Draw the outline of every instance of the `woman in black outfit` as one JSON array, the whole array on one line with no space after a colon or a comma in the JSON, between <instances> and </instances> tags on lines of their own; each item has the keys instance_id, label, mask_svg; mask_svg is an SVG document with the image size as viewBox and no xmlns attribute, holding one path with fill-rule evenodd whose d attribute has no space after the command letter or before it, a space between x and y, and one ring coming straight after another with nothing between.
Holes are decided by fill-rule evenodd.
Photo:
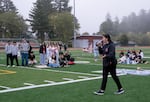
<instances>
[{"instance_id":1,"label":"woman in black outfit","mask_svg":"<svg viewBox=\"0 0 150 102\"><path fill-rule=\"evenodd\" d=\"M116 74L116 69L117 61L115 55L115 46L113 42L112 43L111 38L109 34L104 34L102 40L102 41L99 45L99 53L100 53L103 60L103 76L100 90L96 92L94 92L94 94L99 95L104 95L104 92L105 90L108 77L108 73L110 73L118 88L118 91L113 94L120 94L124 93L124 91L117 75Z\"/></svg>"},{"instance_id":2,"label":"woman in black outfit","mask_svg":"<svg viewBox=\"0 0 150 102\"><path fill-rule=\"evenodd\" d=\"M46 45L44 41L42 45L40 45L39 54L40 52L40 65L45 65L46 64L45 60L46 62Z\"/></svg>"}]
</instances>

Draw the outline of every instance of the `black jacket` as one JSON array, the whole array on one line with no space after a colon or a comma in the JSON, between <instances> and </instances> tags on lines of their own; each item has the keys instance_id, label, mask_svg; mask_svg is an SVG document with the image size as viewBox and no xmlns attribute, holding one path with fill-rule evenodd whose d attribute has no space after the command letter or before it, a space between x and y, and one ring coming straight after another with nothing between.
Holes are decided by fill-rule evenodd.
<instances>
[{"instance_id":1,"label":"black jacket","mask_svg":"<svg viewBox=\"0 0 150 102\"><path fill-rule=\"evenodd\" d=\"M46 45L41 45L39 51L39 53L43 53L43 49L44 50L46 54Z\"/></svg>"},{"instance_id":2,"label":"black jacket","mask_svg":"<svg viewBox=\"0 0 150 102\"><path fill-rule=\"evenodd\" d=\"M105 55L106 57L103 58L103 66L107 67L108 66L113 64L117 64L117 61L115 55L115 46L113 42L110 42L110 43L103 45L105 46L99 47L99 52L101 55Z\"/></svg>"}]
</instances>

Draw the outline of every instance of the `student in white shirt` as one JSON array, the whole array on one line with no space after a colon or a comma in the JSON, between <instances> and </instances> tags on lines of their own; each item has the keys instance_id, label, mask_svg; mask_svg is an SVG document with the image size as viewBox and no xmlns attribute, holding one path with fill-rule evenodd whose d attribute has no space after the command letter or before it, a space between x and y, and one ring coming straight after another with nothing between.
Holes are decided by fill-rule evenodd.
<instances>
[{"instance_id":1,"label":"student in white shirt","mask_svg":"<svg viewBox=\"0 0 150 102\"><path fill-rule=\"evenodd\" d=\"M7 67L8 67L12 66L12 46L10 41L9 40L5 46L6 59L6 63Z\"/></svg>"},{"instance_id":2,"label":"student in white shirt","mask_svg":"<svg viewBox=\"0 0 150 102\"><path fill-rule=\"evenodd\" d=\"M12 62L13 68L15 66L14 63L14 58L16 61L16 65L19 66L18 59L18 52L19 50L17 45L15 41L14 40L12 47L13 47L12 50Z\"/></svg>"}]
</instances>

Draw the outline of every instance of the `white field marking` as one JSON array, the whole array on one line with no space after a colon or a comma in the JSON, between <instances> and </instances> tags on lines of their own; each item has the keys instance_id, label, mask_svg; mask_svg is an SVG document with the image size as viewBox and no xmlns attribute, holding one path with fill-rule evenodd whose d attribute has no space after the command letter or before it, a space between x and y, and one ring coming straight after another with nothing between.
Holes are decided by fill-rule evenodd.
<instances>
[{"instance_id":1,"label":"white field marking","mask_svg":"<svg viewBox=\"0 0 150 102\"><path fill-rule=\"evenodd\" d=\"M75 74L87 75L92 76L100 76L96 74L82 73L78 72L64 71L55 70L45 69L34 68L30 67L17 66L15 67L22 68L30 69L37 70L42 70L40 71L44 70L45 71L58 72L66 73ZM137 66L126 66L118 65L118 66L117 70L119 67L128 68L137 68ZM87 64L90 65L101 65L102 67L102 64ZM7 65L0 64L0 66L5 66ZM150 67L141 67L147 69Z\"/></svg>"},{"instance_id":2,"label":"white field marking","mask_svg":"<svg viewBox=\"0 0 150 102\"><path fill-rule=\"evenodd\" d=\"M83 73L79 72L63 71L55 70L47 69L42 69L29 67L17 66L16 67L20 68L24 68L28 69L37 70L43 71L44 70L44 71L57 72L63 73L74 74L86 75L91 76L100 76L96 74ZM4 65L0 64L0 66L7 66L5 65Z\"/></svg>"},{"instance_id":3,"label":"white field marking","mask_svg":"<svg viewBox=\"0 0 150 102\"><path fill-rule=\"evenodd\" d=\"M46 80L43 81L46 82L50 84L51 83L55 83L57 82Z\"/></svg>"},{"instance_id":4,"label":"white field marking","mask_svg":"<svg viewBox=\"0 0 150 102\"><path fill-rule=\"evenodd\" d=\"M94 77L85 79L81 79L68 81L60 82L49 84L44 84L32 86L28 86L24 87L16 88L4 90L1 90L0 93L4 93L11 92L24 90L36 88L46 87L51 86L61 85L73 83L85 81L96 80L96 79L100 79L103 77L101 76L97 77ZM119 74L119 76L124 75L126 74ZM107 76L110 77L110 76L111 75Z\"/></svg>"},{"instance_id":5,"label":"white field marking","mask_svg":"<svg viewBox=\"0 0 150 102\"><path fill-rule=\"evenodd\" d=\"M143 57L146 58L150 58L150 57L146 56L148 57Z\"/></svg>"},{"instance_id":6,"label":"white field marking","mask_svg":"<svg viewBox=\"0 0 150 102\"><path fill-rule=\"evenodd\" d=\"M4 90L0 90L0 93L4 93L11 92L24 90L36 88L46 87L51 86L62 85L72 83L80 82L85 81L94 80L102 78L102 76L98 76L100 77L94 77L85 79L81 79L68 81L60 82L48 84L44 84L32 86L28 86L17 88L10 89Z\"/></svg>"},{"instance_id":7,"label":"white field marking","mask_svg":"<svg viewBox=\"0 0 150 102\"><path fill-rule=\"evenodd\" d=\"M95 76L100 76L97 74L93 74L85 73L77 72L65 71L56 70L46 69L39 69L26 67L27 69L40 70L48 71L53 72L65 73L72 74L78 74L82 75Z\"/></svg>"},{"instance_id":8,"label":"white field marking","mask_svg":"<svg viewBox=\"0 0 150 102\"><path fill-rule=\"evenodd\" d=\"M42 69L36 68L28 67L16 66L19 68L23 68L35 70L45 71L56 72L62 73L75 74L83 75L92 76L100 76L98 74L94 74L84 73L78 72L64 71L56 70L46 69ZM4 65L2 65L2 66L6 66ZM0 65L0 66L1 66L1 65Z\"/></svg>"},{"instance_id":9,"label":"white field marking","mask_svg":"<svg viewBox=\"0 0 150 102\"><path fill-rule=\"evenodd\" d=\"M119 69L119 67L126 68L137 68L137 66L135 63L136 66L126 66L119 64L117 65L117 69ZM102 64L94 64L91 63L87 65L93 65L102 66ZM149 69L150 67L141 67L144 69Z\"/></svg>"},{"instance_id":10,"label":"white field marking","mask_svg":"<svg viewBox=\"0 0 150 102\"><path fill-rule=\"evenodd\" d=\"M50 68L46 65L35 65L36 68Z\"/></svg>"},{"instance_id":11,"label":"white field marking","mask_svg":"<svg viewBox=\"0 0 150 102\"><path fill-rule=\"evenodd\" d=\"M79 64L87 64L91 62L87 61L74 61L74 63Z\"/></svg>"},{"instance_id":12,"label":"white field marking","mask_svg":"<svg viewBox=\"0 0 150 102\"><path fill-rule=\"evenodd\" d=\"M24 83L24 85L30 86L34 86L34 84L28 83Z\"/></svg>"},{"instance_id":13,"label":"white field marking","mask_svg":"<svg viewBox=\"0 0 150 102\"><path fill-rule=\"evenodd\" d=\"M99 71L92 71L92 73L102 73L104 71L101 70L97 70Z\"/></svg>"},{"instance_id":14,"label":"white field marking","mask_svg":"<svg viewBox=\"0 0 150 102\"><path fill-rule=\"evenodd\" d=\"M1 66L5 66L7 65L1 64L0 65Z\"/></svg>"},{"instance_id":15,"label":"white field marking","mask_svg":"<svg viewBox=\"0 0 150 102\"><path fill-rule=\"evenodd\" d=\"M71 81L75 79L67 78L61 78L64 80Z\"/></svg>"},{"instance_id":16,"label":"white field marking","mask_svg":"<svg viewBox=\"0 0 150 102\"><path fill-rule=\"evenodd\" d=\"M10 87L2 86L0 86L0 88L7 89L12 89Z\"/></svg>"},{"instance_id":17,"label":"white field marking","mask_svg":"<svg viewBox=\"0 0 150 102\"><path fill-rule=\"evenodd\" d=\"M88 78L90 77L84 76L78 76L78 78L84 78L82 79Z\"/></svg>"},{"instance_id":18,"label":"white field marking","mask_svg":"<svg viewBox=\"0 0 150 102\"><path fill-rule=\"evenodd\" d=\"M89 63L78 63L76 64L88 65L101 65L103 64L99 64ZM89 62L87 61L82 61L85 62Z\"/></svg>"},{"instance_id":19,"label":"white field marking","mask_svg":"<svg viewBox=\"0 0 150 102\"><path fill-rule=\"evenodd\" d=\"M39 70L44 71L42 70L46 71L57 72L63 73L76 74L84 75L95 76L100 76L98 74L94 74L84 73L78 72L64 71L54 70L46 69L42 69L29 67L18 66L19 68L23 68L35 70ZM126 68L136 68L138 66L126 66L118 65L118 66ZM90 65L103 65L101 64L87 64ZM7 65L0 64L0 66L5 66ZM148 67L141 67L144 68L150 68ZM117 67L117 69L118 69L118 68Z\"/></svg>"},{"instance_id":20,"label":"white field marking","mask_svg":"<svg viewBox=\"0 0 150 102\"><path fill-rule=\"evenodd\" d=\"M116 69L116 71L117 75L122 74L128 74L126 73L125 73L125 69ZM103 73L102 70L98 70L96 71L91 71L94 73Z\"/></svg>"}]
</instances>

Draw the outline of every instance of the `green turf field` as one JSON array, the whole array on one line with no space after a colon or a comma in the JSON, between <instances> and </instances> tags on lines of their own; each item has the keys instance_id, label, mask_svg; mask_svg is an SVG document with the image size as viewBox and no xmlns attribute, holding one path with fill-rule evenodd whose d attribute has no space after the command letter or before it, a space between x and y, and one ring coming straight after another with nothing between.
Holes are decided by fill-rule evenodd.
<instances>
[{"instance_id":1,"label":"green turf field","mask_svg":"<svg viewBox=\"0 0 150 102\"><path fill-rule=\"evenodd\" d=\"M51 69L53 68L44 69L40 69L32 67L21 67L21 66L13 68L6 68L5 63L5 56L4 52L2 52L0 54L0 102L149 102L150 99L149 94L150 76L123 75L119 77L122 83L125 90L125 93L121 95L115 95L113 94L117 89L115 84L112 79L113 78L109 78L107 85L106 91L104 96L97 96L93 94L93 92L98 90L100 86L101 80L101 73L94 73L91 71L97 71L102 69L101 63L101 59L94 63L93 55L88 53L85 53L79 50L71 50L72 56L75 57L75 60L80 61L88 61L91 63L83 64L77 64L64 68L59 68ZM149 70L150 68L150 64L125 65L118 64L117 68L122 69L135 69L138 67ZM145 55L145 56L150 57L150 51L149 53L150 48L140 48L136 47L134 49L139 50L137 49L142 49ZM117 55L120 50L132 49L132 48L118 48L117 51ZM37 51L36 54L37 61L39 57ZM145 59L150 62L149 58ZM6 90L11 90L9 91Z\"/></svg>"}]
</instances>

